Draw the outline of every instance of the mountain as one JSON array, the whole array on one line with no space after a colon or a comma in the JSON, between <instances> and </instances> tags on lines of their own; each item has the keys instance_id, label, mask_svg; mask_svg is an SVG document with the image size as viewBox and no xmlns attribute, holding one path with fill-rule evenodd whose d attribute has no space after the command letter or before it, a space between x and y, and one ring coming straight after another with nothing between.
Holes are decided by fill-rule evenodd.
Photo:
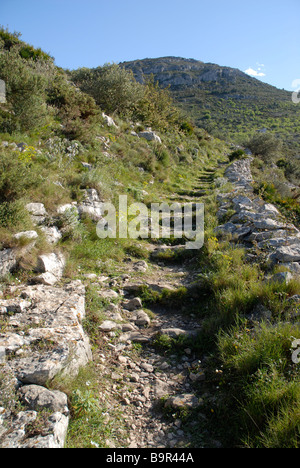
<instances>
[{"instance_id":1,"label":"mountain","mask_svg":"<svg viewBox=\"0 0 300 468\"><path fill-rule=\"evenodd\" d=\"M152 75L162 88L168 87L175 101L193 118L195 125L202 127L216 136L241 143L248 139L250 134L259 131L271 131L283 140L287 152L293 156L300 153L300 106L293 103L290 92L282 90L251 77L237 69L217 65L196 60L177 57L162 57L164 58L146 59L120 63L121 66L132 71L137 81L142 82Z\"/></svg>"}]
</instances>

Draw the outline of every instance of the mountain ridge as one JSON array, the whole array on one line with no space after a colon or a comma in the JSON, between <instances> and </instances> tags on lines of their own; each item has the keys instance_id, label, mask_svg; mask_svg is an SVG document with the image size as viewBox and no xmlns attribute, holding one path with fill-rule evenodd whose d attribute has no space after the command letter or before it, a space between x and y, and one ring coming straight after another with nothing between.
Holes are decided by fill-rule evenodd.
<instances>
[{"instance_id":1,"label":"mountain ridge","mask_svg":"<svg viewBox=\"0 0 300 468\"><path fill-rule=\"evenodd\" d=\"M174 100L193 120L196 125L221 138L233 140L237 143L242 143L253 133L265 128L283 140L287 151L291 156L300 152L300 127L299 123L300 109L292 101L290 92L275 87L250 76L238 69L200 61L193 59L167 56L153 59L149 58L120 63L119 66L132 71L136 80L140 82L152 75L161 88L168 88Z\"/></svg>"}]
</instances>

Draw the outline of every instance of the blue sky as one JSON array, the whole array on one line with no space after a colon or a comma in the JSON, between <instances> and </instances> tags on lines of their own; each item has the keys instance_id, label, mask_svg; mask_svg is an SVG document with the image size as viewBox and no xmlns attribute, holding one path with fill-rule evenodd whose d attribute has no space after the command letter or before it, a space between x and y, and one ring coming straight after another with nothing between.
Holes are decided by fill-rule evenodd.
<instances>
[{"instance_id":1,"label":"blue sky","mask_svg":"<svg viewBox=\"0 0 300 468\"><path fill-rule=\"evenodd\" d=\"M300 79L300 0L148 0L60 0L0 0L0 24L12 31L21 32L23 40L50 53L55 59L57 65L65 68L96 67L105 63L119 62L137 59L170 56L186 57L237 68L277 87L292 90L292 82Z\"/></svg>"}]
</instances>

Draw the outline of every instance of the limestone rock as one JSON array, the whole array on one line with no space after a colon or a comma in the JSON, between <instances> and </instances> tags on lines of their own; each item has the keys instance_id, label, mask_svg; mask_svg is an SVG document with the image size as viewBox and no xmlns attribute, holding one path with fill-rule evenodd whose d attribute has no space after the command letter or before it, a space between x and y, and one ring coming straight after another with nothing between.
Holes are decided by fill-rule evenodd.
<instances>
[{"instance_id":1,"label":"limestone rock","mask_svg":"<svg viewBox=\"0 0 300 468\"><path fill-rule=\"evenodd\" d=\"M15 416L10 415L2 409L2 413L0 421L1 425L1 419L6 426L8 430L2 429L1 448L63 448L65 443L68 426L69 418L61 413L60 412L56 412L51 415L42 427L39 425L37 430L38 434L36 435L31 434L30 429L37 419L38 415L37 411L24 411L19 413Z\"/></svg>"},{"instance_id":2,"label":"limestone rock","mask_svg":"<svg viewBox=\"0 0 300 468\"><path fill-rule=\"evenodd\" d=\"M118 127L115 123L113 119L104 113L102 113L102 116L105 121L105 122L109 127L114 126L112 127L118 128Z\"/></svg>"},{"instance_id":3,"label":"limestone rock","mask_svg":"<svg viewBox=\"0 0 300 468\"><path fill-rule=\"evenodd\" d=\"M272 283L282 283L287 284L293 279L293 275L289 272L281 272L274 275L273 275L269 281Z\"/></svg>"},{"instance_id":4,"label":"limestone rock","mask_svg":"<svg viewBox=\"0 0 300 468\"><path fill-rule=\"evenodd\" d=\"M18 240L23 238L26 239L30 240L34 240L38 238L38 235L36 231L23 231L25 232L20 232L14 235L14 238Z\"/></svg>"},{"instance_id":5,"label":"limestone rock","mask_svg":"<svg viewBox=\"0 0 300 468\"><path fill-rule=\"evenodd\" d=\"M95 189L88 189L83 192L84 197L83 201L78 205L78 211L80 216L85 215L89 217L95 221L99 221L104 213L103 208L103 204L100 199L98 193Z\"/></svg>"},{"instance_id":6,"label":"limestone rock","mask_svg":"<svg viewBox=\"0 0 300 468\"><path fill-rule=\"evenodd\" d=\"M140 298L137 297L133 299L125 302L123 304L124 309L131 311L142 308L142 302Z\"/></svg>"},{"instance_id":7,"label":"limestone rock","mask_svg":"<svg viewBox=\"0 0 300 468\"><path fill-rule=\"evenodd\" d=\"M136 325L141 326L149 326L151 322L151 321L147 313L142 310L138 310L134 315L132 319Z\"/></svg>"},{"instance_id":8,"label":"limestone rock","mask_svg":"<svg viewBox=\"0 0 300 468\"><path fill-rule=\"evenodd\" d=\"M192 336L196 334L197 332L193 330L185 330L177 328L162 328L160 331L161 334L166 335L172 338L176 338L180 336Z\"/></svg>"},{"instance_id":9,"label":"limestone rock","mask_svg":"<svg viewBox=\"0 0 300 468\"><path fill-rule=\"evenodd\" d=\"M53 286L57 283L58 279L58 278L51 273L50 272L46 272L32 278L31 281L34 284L43 284L49 286Z\"/></svg>"},{"instance_id":10,"label":"limestone rock","mask_svg":"<svg viewBox=\"0 0 300 468\"><path fill-rule=\"evenodd\" d=\"M272 258L276 259L278 262L283 263L296 262L300 262L300 245L295 244L293 245L294 244L287 246L282 246L277 249L272 256Z\"/></svg>"},{"instance_id":11,"label":"limestone rock","mask_svg":"<svg viewBox=\"0 0 300 468\"><path fill-rule=\"evenodd\" d=\"M65 265L65 260L62 254L50 253L52 254L48 254L42 255L38 258L37 270L42 273L50 273L56 277L58 279L62 277Z\"/></svg>"},{"instance_id":12,"label":"limestone rock","mask_svg":"<svg viewBox=\"0 0 300 468\"><path fill-rule=\"evenodd\" d=\"M85 290L81 282L75 281L62 288L57 288L43 285L29 286L20 289L20 297L12 300L20 305L18 310L13 306L17 314L8 318L8 329L0 335L0 346L6 355L14 353L16 357L9 359L7 363L13 375L25 384L44 385L59 373L71 375L76 375L80 367L86 364L92 357L89 341L83 330L81 323L85 315ZM11 323L21 329L27 329L27 334L14 332L9 329ZM0 301L0 305L7 308L8 304Z\"/></svg>"},{"instance_id":13,"label":"limestone rock","mask_svg":"<svg viewBox=\"0 0 300 468\"><path fill-rule=\"evenodd\" d=\"M16 254L14 250L12 249L5 249L1 251L0 252L0 278L4 277L16 268L18 262L17 261Z\"/></svg>"},{"instance_id":14,"label":"limestone rock","mask_svg":"<svg viewBox=\"0 0 300 468\"><path fill-rule=\"evenodd\" d=\"M63 414L68 415L69 413L67 401L67 395L57 390L50 391L44 387L39 386L35 385L27 385L22 387L19 391L20 396L23 403L31 410L37 411L46 408L53 412L59 412Z\"/></svg>"},{"instance_id":15,"label":"limestone rock","mask_svg":"<svg viewBox=\"0 0 300 468\"><path fill-rule=\"evenodd\" d=\"M151 131L141 131L143 132L139 132L138 135L141 138L143 138L149 141L153 141L157 142L161 144L162 143L161 139L155 132Z\"/></svg>"},{"instance_id":16,"label":"limestone rock","mask_svg":"<svg viewBox=\"0 0 300 468\"><path fill-rule=\"evenodd\" d=\"M48 227L43 226L41 229L44 233L48 242L51 244L56 244L62 237L62 235L58 228L56 226Z\"/></svg>"},{"instance_id":17,"label":"limestone rock","mask_svg":"<svg viewBox=\"0 0 300 468\"><path fill-rule=\"evenodd\" d=\"M45 221L47 214L44 204L40 203L30 203L26 205L26 209L28 210L31 215L33 222L37 224L41 224Z\"/></svg>"},{"instance_id":18,"label":"limestone rock","mask_svg":"<svg viewBox=\"0 0 300 468\"><path fill-rule=\"evenodd\" d=\"M120 325L112 321L108 320L107 320L103 322L99 327L102 331L107 332L117 329L121 328Z\"/></svg>"}]
</instances>

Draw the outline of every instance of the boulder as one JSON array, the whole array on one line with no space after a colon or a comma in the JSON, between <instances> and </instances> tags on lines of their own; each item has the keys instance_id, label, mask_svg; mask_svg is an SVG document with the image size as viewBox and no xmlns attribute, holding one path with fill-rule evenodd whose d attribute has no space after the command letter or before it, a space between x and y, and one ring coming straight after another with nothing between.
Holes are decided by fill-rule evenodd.
<instances>
[{"instance_id":1,"label":"boulder","mask_svg":"<svg viewBox=\"0 0 300 468\"><path fill-rule=\"evenodd\" d=\"M48 227L43 226L41 229L44 233L46 237L48 243L52 244L56 244L62 237L62 235L58 228L56 226Z\"/></svg>"},{"instance_id":2,"label":"boulder","mask_svg":"<svg viewBox=\"0 0 300 468\"><path fill-rule=\"evenodd\" d=\"M271 257L281 263L300 262L300 248L299 244L293 244L295 245L284 246L278 247Z\"/></svg>"},{"instance_id":3,"label":"boulder","mask_svg":"<svg viewBox=\"0 0 300 468\"><path fill-rule=\"evenodd\" d=\"M109 332L114 330L119 329L122 327L114 321L106 320L99 326L99 329L105 332Z\"/></svg>"},{"instance_id":4,"label":"boulder","mask_svg":"<svg viewBox=\"0 0 300 468\"><path fill-rule=\"evenodd\" d=\"M140 298L136 297L137 298L134 298L125 302L123 302L123 308L129 311L131 311L142 308L142 302Z\"/></svg>"},{"instance_id":5,"label":"boulder","mask_svg":"<svg viewBox=\"0 0 300 468\"><path fill-rule=\"evenodd\" d=\"M135 325L140 326L149 326L151 322L151 321L147 313L142 310L140 310L135 313L133 317L133 322L134 320Z\"/></svg>"},{"instance_id":6,"label":"boulder","mask_svg":"<svg viewBox=\"0 0 300 468\"><path fill-rule=\"evenodd\" d=\"M161 144L162 143L161 139L155 132L151 131L141 131L143 132L139 132L138 135L141 138L143 138L147 140L148 141L153 141L157 142Z\"/></svg>"},{"instance_id":7,"label":"boulder","mask_svg":"<svg viewBox=\"0 0 300 468\"><path fill-rule=\"evenodd\" d=\"M78 206L78 211L80 216L85 215L89 217L95 221L99 221L104 213L103 208L103 204L99 197L98 192L94 189L88 189L83 191L83 200Z\"/></svg>"},{"instance_id":8,"label":"boulder","mask_svg":"<svg viewBox=\"0 0 300 468\"><path fill-rule=\"evenodd\" d=\"M289 272L280 272L276 274L275 274L270 278L269 282L272 283L279 283L288 284L293 279L293 275Z\"/></svg>"},{"instance_id":9,"label":"boulder","mask_svg":"<svg viewBox=\"0 0 300 468\"><path fill-rule=\"evenodd\" d=\"M51 274L58 279L62 277L65 265L65 260L62 254L51 253L49 254L42 255L38 257L37 270L42 273L49 273Z\"/></svg>"},{"instance_id":10,"label":"boulder","mask_svg":"<svg viewBox=\"0 0 300 468\"><path fill-rule=\"evenodd\" d=\"M46 408L53 412L60 412L66 415L69 415L67 396L66 394L60 391L56 390L51 391L42 386L34 385L27 385L20 388L19 392L21 400L30 410L38 411Z\"/></svg>"},{"instance_id":11,"label":"boulder","mask_svg":"<svg viewBox=\"0 0 300 468\"><path fill-rule=\"evenodd\" d=\"M35 224L43 224L46 218L47 214L44 204L40 203L30 203L26 205L27 212L28 211L31 215L32 219Z\"/></svg>"},{"instance_id":12,"label":"boulder","mask_svg":"<svg viewBox=\"0 0 300 468\"><path fill-rule=\"evenodd\" d=\"M197 334L197 331L193 330L185 330L177 328L164 328L160 330L160 332L161 334L166 335L172 338L176 338L180 336L193 336Z\"/></svg>"},{"instance_id":13,"label":"boulder","mask_svg":"<svg viewBox=\"0 0 300 468\"><path fill-rule=\"evenodd\" d=\"M83 330L81 322L85 315L85 289L80 281L75 281L61 289L42 285L28 286L19 290L20 296L13 299L14 304L10 305L15 311L15 315L7 317L7 329L0 335L0 346L6 356L15 353L15 357L8 360L7 364L12 374L23 384L32 384L43 386L58 374L76 375L80 367L86 364L92 357L89 341ZM7 309L9 305L6 301L0 301L0 305ZM14 332L14 329L27 330L26 334Z\"/></svg>"},{"instance_id":14,"label":"boulder","mask_svg":"<svg viewBox=\"0 0 300 468\"><path fill-rule=\"evenodd\" d=\"M60 412L56 412L49 416L42 426L38 419L38 413L35 411L23 411L15 415L14 415L2 408L0 410L0 429L2 425L1 444L1 448L11 449L14 448L56 448L60 449L64 447L67 433L69 418L61 413ZM29 428L34 427L34 425L37 421L36 429L32 432Z\"/></svg>"},{"instance_id":15,"label":"boulder","mask_svg":"<svg viewBox=\"0 0 300 468\"><path fill-rule=\"evenodd\" d=\"M105 124L106 122L107 126L112 127L112 126L116 128L118 128L118 127L115 123L113 119L104 113L102 113L102 116L105 121Z\"/></svg>"}]
</instances>

